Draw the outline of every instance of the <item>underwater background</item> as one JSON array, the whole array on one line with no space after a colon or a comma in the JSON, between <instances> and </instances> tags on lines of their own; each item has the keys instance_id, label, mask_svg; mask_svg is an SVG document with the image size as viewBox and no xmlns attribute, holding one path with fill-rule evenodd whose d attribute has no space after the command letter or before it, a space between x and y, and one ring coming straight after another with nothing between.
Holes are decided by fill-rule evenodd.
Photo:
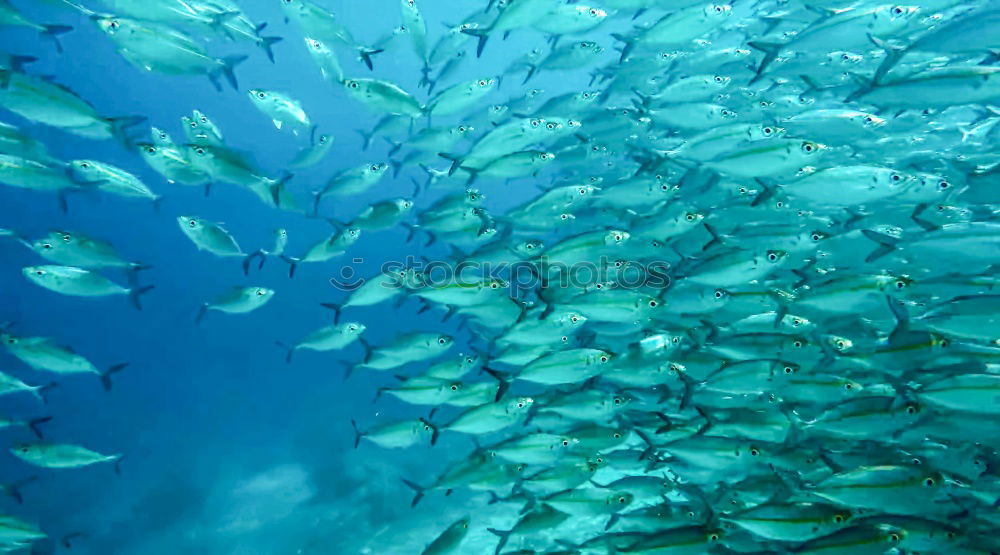
<instances>
[{"instance_id":1,"label":"underwater background","mask_svg":"<svg viewBox=\"0 0 1000 555\"><path fill-rule=\"evenodd\" d=\"M286 227L296 252L331 230L329 223L274 211L237 187L219 186L206 198L202 188L169 185L137 157L112 141L96 142L40 125L30 130L59 159L99 159L132 172L165 197L158 212L147 202L111 197L71 198L65 214L53 198L14 188L0 190L4 226L34 238L54 229L77 230L112 241L124 256L153 266L141 278L156 287L138 313L124 298L92 299L49 295L24 279L19 269L37 263L34 254L11 242L3 245L2 316L22 334L56 337L102 367L129 362L108 394L97 379L62 379L41 407L31 397L3 399L9 416L52 415L45 437L68 438L99 451L127 453L118 477L109 465L52 473L24 488L25 506L4 499L28 519L46 523L56 541L65 533L83 532L87 539L74 541L73 553L343 553L419 551L443 515L461 512L461 498L409 508L411 493L399 479L406 474L426 476L435 466L430 446L417 446L404 458L370 445L354 450L350 419L369 422L409 415L403 404L387 398L371 403L382 376L359 373L346 382L337 359L356 361L364 356L358 345L341 354L299 352L290 366L274 341L292 342L332 319L332 313L318 304L341 300L345 294L329 284L341 264L304 265L289 282L287 265L277 259L245 279L237 262L198 252L173 221L180 214L195 214L224 224L247 248L271 246L273 228ZM196 109L210 116L234 147L251 151L263 167L276 174L308 139L280 132L247 101L244 89L218 92L206 78L157 75L140 71L125 61L94 25L67 12L21 2L18 8L37 21L64 21L75 29L61 38L63 54L30 29L2 28L0 50L38 56L30 71L55 77L105 113L146 115L150 123L181 137L180 117ZM357 129L370 130L380 116L362 111L322 78L276 1L255 0L241 3L254 21L268 21L270 32L287 39L275 46L276 65L258 50L238 69L239 86L284 90L300 99L321 131L336 136L332 151L320 164L296 176L296 189L318 189L334 171L385 158L389 146L376 138L366 153ZM407 230L398 228L363 237L349 255L366 261L354 266L360 276L376 273L384 261L446 254L446 248L406 244ZM260 285L277 289L276 302L245 318L214 313L195 326L199 305L234 285ZM367 322L373 343L432 325L446 332L439 315L417 315L418 305L390 312L383 307L353 308L352 319ZM359 35L374 39L399 24L399 2L387 0L336 5L339 17ZM419 169L382 182L376 190L342 202L337 212L345 217L379 199L413 194L411 178L426 179ZM413 89L419 78L418 63L409 50L378 58L378 71ZM2 466L9 481L37 474L4 452ZM447 2L424 6L430 21L448 21L452 15ZM529 196L513 190L490 200L505 205ZM495 67L510 55L499 50L485 55ZM503 46L524 49L534 44L524 36ZM363 64L345 61L347 71L366 76ZM3 353L3 371L14 370L17 360ZM248 44L229 45L233 52L247 52ZM470 64L462 75L479 75Z\"/></svg>"},{"instance_id":2,"label":"underwater background","mask_svg":"<svg viewBox=\"0 0 1000 555\"><path fill-rule=\"evenodd\" d=\"M10 445L35 439L30 429L5 429L0 457L0 482L11 483L33 476L39 477L20 488L23 503L11 497L0 499L0 511L37 524L49 537L33 544L25 553L140 554L192 553L207 554L418 554L450 524L470 514L473 526L453 553L493 553L498 536L486 528L507 529L517 522L524 499L512 495L513 503L489 503L496 498L487 492L456 488L453 493L430 492L413 508L413 491L403 483L405 479L428 485L448 463L467 457L481 440L443 431L433 446L423 441L405 449L384 449L364 440L356 446L352 419L362 430L408 418L425 417L441 426L459 412L450 407L428 416L429 407L415 407L383 394L374 402L378 388L399 385L394 375L414 376L427 366L422 360L377 373L358 368L345 380L345 370L365 360L367 352L358 342L336 352L297 351L289 363L279 342L292 345L316 329L332 323L334 314L320 303L341 304L349 294L329 282L349 268L352 276L376 276L386 261L455 260L456 252L445 238L428 244L420 234L400 225L381 231L366 232L344 254L328 262L297 265L293 279L287 263L270 256L259 270L255 261L244 276L239 259L218 257L198 249L178 227L177 216L194 216L221 223L237 238L245 253L272 248L275 228L288 230L288 253L296 255L337 229L325 220L269 206L242 187L216 183L207 195L204 188L168 183L129 148L117 140L96 141L32 122L0 109L0 118L45 144L51 157L60 160L93 159L112 164L136 175L163 199L154 204L146 200L85 192L66 194L64 211L55 195L14 187L0 187L0 227L15 231L19 237L39 238L53 229L78 231L110 241L124 258L150 266L138 273L140 284L156 286L143 298L140 312L123 296L90 298L61 295L37 286L22 275L23 267L41 264L37 255L12 238L0 237L0 322L7 322L11 332L21 336L44 336L71 347L103 370L125 362L129 366L112 376L113 387L106 392L96 376L53 376L32 371L11 354L0 350L0 370L36 385L55 381L59 384L45 391L45 404L25 394L0 397L0 413L19 420L51 415L52 420L41 425L45 438L83 445L101 453L122 454L119 472L109 463L62 471L33 468L6 451ZM323 77L304 46L302 30L287 21L278 0L242 0L239 5L252 22L268 22L262 33L284 39L274 45L274 62L251 43L229 41L216 37L209 42L213 55L250 55L235 69L240 89L235 90L223 79L219 90L203 76L170 76L142 70L125 60L105 34L85 15L56 1L36 2L11 0L19 12L34 21L72 26L72 31L58 35L59 51L51 38L41 36L34 28L0 26L0 51L39 58L24 67L27 73L49 76L91 103L105 116L143 116L148 124L170 133L180 143L183 137L180 118L197 110L209 116L225 135L227 146L249 152L269 177L286 173L288 161L310 143L308 130L297 135L279 129L248 100L246 91L252 87L280 91L298 100L320 132L334 136L333 147L319 164L295 171L286 189L308 206L311 192L321 190L332 174L364 164L389 162L392 145L376 134L367 149L364 138L383 117L349 97L340 86ZM508 37L492 36L478 59L475 36L464 47L468 60L438 88L486 76L503 79L477 108L473 118L478 131L489 131L493 126L484 115L487 105L516 101L535 88L547 98L557 94L598 89L588 68L539 72L523 85L523 73L503 74L510 63L533 49L549 49L548 34L516 28ZM907 219L914 206L944 202L973 207L972 214L958 222L990 222L981 235L953 247L968 253L980 248L983 255L967 267L927 263L926 277L964 273L982 278L981 294L990 296L999 255L992 205L998 196L995 165L996 131L987 130L973 135L982 158L969 154L966 165L943 165L948 181L962 187L964 198L924 195L905 205L905 216L888 222L895 224ZM982 418L982 437L965 433L952 448L966 455L971 449L988 470L975 487L962 481L957 487L975 501L959 502L941 514L923 514L943 527L953 525L963 531L961 544L924 543L924 549L909 552L991 552L996 546L998 488L995 449L999 435L994 405L979 411L965 411L970 423ZM373 346L387 345L402 334L413 332L447 333L456 343L443 357L466 353L492 357L495 338L487 337L480 327L464 325L462 317L444 319L442 310L428 310L414 298L402 302L344 308L339 319L360 322L367 327L363 338ZM702 314L675 322L661 318L652 325L619 326L615 318L591 317L591 336L576 345L616 350L621 358L634 351L632 340L668 332L685 338L687 356L706 345L722 345L738 317L730 314L716 318ZM593 162L592 176L601 175L606 196L614 194L612 184L644 173L680 148L676 143L638 140L636 134L612 124L580 142L601 143L607 152ZM391 169L373 188L323 205L323 215L343 222L375 202L397 197L414 198L416 215L445 195L465 190L465 178L427 187L428 174L417 166L406 166L396 176ZM552 168L516 179L481 177L472 184L485 194L484 209L497 216L536 197L553 184L583 184L589 173L578 166L561 176L558 157ZM781 218L771 213L749 211L750 198L733 183L755 187L754 193L772 193L773 185L755 181L753 172L735 170L730 180L724 167L718 170L727 184L725 201L702 203L698 217L710 220L713 209L726 234L720 242L730 246L740 244L739 222L753 224ZM423 101L428 97L420 83L422 63L403 37L373 57L373 72L351 54L340 56L346 77L374 77L391 80ZM374 43L402 24L399 0L327 0L323 3L361 42ZM843 313L830 319L831 325L809 336L824 364L841 355L827 346L818 346L854 331L867 337L856 340L862 351L891 343L899 319L886 309L886 292L880 289L875 294L878 314L853 314L865 318L865 326L845 325ZM668 389L672 402L684 399L680 407L667 409L660 390L633 393L633 407L642 414L606 419L603 424L658 431L657 416L667 413L669 426L700 417L685 403L690 390L711 391L710 387L675 378ZM844 155L845 145L834 145L838 163L818 167L882 162L869 153L882 149L894 153L885 163L913 173L914 191L939 174L921 164L935 155L905 157L925 147L901 139L859 146L859 152ZM782 18L782 8L795 12L790 27L809 28L811 19L799 13L808 2L734 2L730 7L752 30L739 26L712 29L713 40L720 45L740 45L763 31L763 15L770 10ZM666 1L633 21L631 3L626 2L598 29L576 34L559 42L595 40L604 47L599 64L615 66L624 45L611 34L637 34L632 25L654 23L671 8ZM552 234L560 238L590 231L627 229L643 215L643 208L664 208L659 197L636 201L631 198L620 205L610 202L595 214L577 214L577 226ZM864 445L871 448L829 464L828 473L844 472L852 462L864 468L895 464L910 457L908 450L893 443L857 437L856 433L837 436L838 448ZM231 315L210 311L200 323L195 322L201 306L234 286L260 286L276 290L274 301L247 315ZM564 527L564 543L514 539L508 549L517 549L523 541L534 548L575 553L662 552L639 547L634 538L613 548L606 545L576 551L566 547L604 533L603 523L614 509L601 513L601 526ZM1000 91L971 101L975 114L962 113L945 121L940 129L927 124L928 136L945 128L948 140L930 143L926 150L947 152L947 145L962 143L969 128L998 118L992 103L1000 99ZM644 95L629 87L601 110L625 109L628 120L668 129L649 108L649 94L674 80L670 65L646 70L659 78ZM430 44L469 13L486 7L486 2L467 0L424 0L418 3L428 28ZM851 241L837 248L855 264L835 275L900 275L914 259L894 260L883 267L863 266L857 259L880 245L854 231ZM702 255L702 246L718 238L712 229L697 229L697 241L687 236L686 244L638 256L648 262L661 256L682 268L680 279L699 274L682 265ZM842 225L841 208L852 208L868 217L884 198L858 202L846 201L833 207L792 197L793 206L831 215L828 232L834 235L865 228ZM996 343L976 338L975 345L945 363L969 364L969 373L996 378ZM804 541L754 540L735 534L740 541L710 548L730 552L812 552ZM945 21L967 15L966 8L986 13L985 33L998 28L995 8L988 3L934 3L920 11L921 17L943 12ZM799 108L845 107L841 88L827 97L800 82L786 84L795 77L754 89L759 94L791 88L790 96L816 94L818 104ZM775 287L794 289L804 281L819 283L806 251L788 255L800 272L766 276L780 283ZM641 457L650 457L648 450L663 451L642 474L669 464L671 450L665 437L653 443L634 434L627 445ZM870 110L891 124L913 116L929 119L950 106L932 105L932 112L914 116L920 108L889 105ZM900 376L873 379L873 383L903 403L920 398L920 386L903 386ZM924 289L919 301L926 307L969 293L969 288L948 283L949 292ZM753 50L753 59L741 60L732 78L735 87L751 79L764 51ZM771 114L765 109L737 121L779 126L796 111ZM787 239L784 228L755 235L745 247L757 253L772 252L762 247L772 235ZM754 346L739 344L729 361L785 359L780 355L753 356ZM907 371L929 365L930 358L900 358L889 363ZM918 525L905 520L870 528L884 535ZM998 393L995 380L973 386L995 405ZM531 117L539 104L523 101L508 117ZM661 171L672 184L680 182L690 168L683 166ZM665 549L664 553L699 553L711 549L700 544ZM858 27L850 32L867 44L859 50L878 50L864 36L876 27ZM859 540L867 553L894 552L896 545L873 547L867 539ZM869 386L862 377L872 366L858 366L842 372ZM981 327L1000 332L996 314L983 314ZM710 125L676 132L676 137L688 138L718 126ZM719 281L718 288L733 296L742 291L739 285ZM678 199L696 204L703 192L687 194L682 186ZM764 161L761 177L779 179L770 161ZM910 132L901 124L883 133L891 139ZM593 387L594 381L566 385L564 393ZM721 211L731 197L742 198L739 210ZM654 363L661 366L668 360L685 361L672 350ZM795 233L812 233L816 219L797 226ZM984 88L997 89L997 75L983 76ZM856 2L857 9L892 8L878 3ZM919 37L926 27L915 26L901 38ZM823 412L805 410L811 424L821 420ZM803 173L797 168L780 174L800 177L816 170L815 166ZM717 513L699 527L722 526ZM856 517L883 514L865 505ZM104 273L125 284L125 273L113 270ZM935 467L950 479L969 475ZM448 124L463 122L463 116L434 119ZM449 161L442 159L432 165L440 171L448 171ZM480 372L468 378L475 382L495 379ZM846 78L835 86L853 90L856 84ZM714 407L726 411L743 407L738 402ZM807 441L809 448L823 449L823 439ZM715 282L707 279L697 282L715 292ZM819 482L826 475L821 472L802 479ZM774 197L761 195L762 203L784 198L780 192ZM113 11L111 7L92 2L95 11ZM709 467L678 456L686 466ZM706 177L698 186L710 187L718 183ZM133 133L145 140L145 123ZM497 8L490 7L483 17L489 22ZM964 511L963 520L949 521L949 516ZM908 422L886 433L894 438ZM907 119L904 125L917 127L926 123ZM536 392L536 403L553 397ZM717 68L706 62L704 73L712 74ZM736 425L726 438L741 437ZM881 58L864 67L875 72ZM936 409L949 414L954 409L935 404ZM506 369L499 376L515 376L517 371ZM512 493L509 486L498 493L501 498ZM656 57L655 44L644 56ZM677 9L695 4L678 1ZM601 483L609 483L616 477L609 474ZM819 363L807 358L802 367ZM833 409L843 398L823 407ZM536 309L547 301L534 299ZM417 119L416 131L427 124ZM459 251L471 252L475 247L464 246ZM779 310L766 305L760 312ZM872 138L859 132L859 140ZM901 487L899 495L912 495ZM501 242L510 236L501 231ZM538 500L527 499L531 508ZM917 233L932 232L918 227Z\"/></svg>"}]
</instances>

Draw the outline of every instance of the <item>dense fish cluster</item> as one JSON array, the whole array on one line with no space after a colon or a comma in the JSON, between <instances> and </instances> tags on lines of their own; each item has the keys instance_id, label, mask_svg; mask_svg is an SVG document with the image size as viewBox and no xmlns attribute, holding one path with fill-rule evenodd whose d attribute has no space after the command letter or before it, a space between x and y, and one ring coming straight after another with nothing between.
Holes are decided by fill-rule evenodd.
<instances>
[{"instance_id":1,"label":"dense fish cluster","mask_svg":"<svg viewBox=\"0 0 1000 555\"><path fill-rule=\"evenodd\" d=\"M466 553L992 553L1000 548L1000 294L994 291L1000 259L1000 131L1000 11L992 1L927 0L904 6L866 0L736 0L730 4L685 0L494 0L464 3L447 25L425 21L415 0L401 0L401 24L370 43L336 18L332 0L277 0L289 25L282 47L306 49L336 99L382 118L362 134L364 151L318 181L298 176L325 159L335 141L288 91L238 88L237 69L252 54L275 60L276 28L250 20L236 0L45 0L74 25L95 25L138 72L207 77L221 91L236 89L280 131L307 143L280 173L266 171L199 110L182 118L180 140L135 114L106 114L58 82L30 71L31 57L0 52L0 141L0 184L52 194L67 211L80 194L119 195L159 205L172 186L240 186L273 210L332 221L333 231L305 246L279 228L265 248L247 248L221 224L180 208L148 225L177 226L198 250L239 261L246 276L284 260L293 279L302 264L327 263L332 277L354 255L361 236L404 227L411 251L442 258L402 261L358 282L334 279L344 296L325 304L334 321L303 338L276 337L289 364L302 349L341 355L347 376L378 381L376 403L392 398L412 407L409 420L352 420L356 448L406 449L419 444L435 445L439 473L404 479L418 508L425 498L474 491L466 516L427 535L425 554ZM156 294L141 262L123 258L109 241L80 232L56 229L38 238L2 229L5 245L20 242L43 260L22 270L27 280L59 295L125 298L137 308ZM0 335L4 349L35 372L95 375L108 390L124 364L101 367L57 341L7 326ZM57 160L27 130L30 123L124 145L163 179L152 188L132 172L97 160ZM1 423L31 429L38 438L10 448L15 456L45 470L119 461L66 440L43 437L43 418ZM239 286L200 303L196 320L252 312L282 296L266 286ZM365 335L410 306L427 313L426 328L372 343ZM0 547L17 552L48 534L17 516L1 516ZM414 181L413 196L383 198L353 216L339 208L345 200L377 192L389 180ZM30 21L9 0L0 0L0 25L26 26L55 41L71 27ZM381 55L409 59L420 89L409 91L378 69ZM503 52L504 67L485 69L475 61L506 48L508 35L540 40L536 50ZM25 382L3 372L0 393L44 396L44 374ZM351 319L354 307L383 306L381 322ZM591 76L585 89L550 87L580 73ZM216 54L221 41L253 45L240 55ZM438 330L437 320L460 323L470 340ZM20 482L4 489L21 501ZM544 76L549 90L529 88Z\"/></svg>"}]
</instances>

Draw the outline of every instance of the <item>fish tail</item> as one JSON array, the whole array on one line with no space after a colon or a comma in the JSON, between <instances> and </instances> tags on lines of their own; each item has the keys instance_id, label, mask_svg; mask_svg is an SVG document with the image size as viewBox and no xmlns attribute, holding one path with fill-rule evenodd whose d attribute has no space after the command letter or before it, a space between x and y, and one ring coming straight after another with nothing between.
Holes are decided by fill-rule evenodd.
<instances>
[{"instance_id":1,"label":"fish tail","mask_svg":"<svg viewBox=\"0 0 1000 555\"><path fill-rule=\"evenodd\" d=\"M393 174L393 178L398 177L402 167L402 162L400 161L390 159L389 164L392 169Z\"/></svg>"},{"instance_id":2,"label":"fish tail","mask_svg":"<svg viewBox=\"0 0 1000 555\"><path fill-rule=\"evenodd\" d=\"M356 450L359 446L361 440L366 434L365 432L361 432L358 427L355 420L351 418L351 423L353 431L355 436L354 441L354 447Z\"/></svg>"},{"instance_id":3,"label":"fish tail","mask_svg":"<svg viewBox=\"0 0 1000 555\"><path fill-rule=\"evenodd\" d=\"M32 63L38 60L38 58L33 56L23 55L12 55L10 61L10 65L12 69L16 72L22 72L26 64Z\"/></svg>"},{"instance_id":4,"label":"fish tail","mask_svg":"<svg viewBox=\"0 0 1000 555\"><path fill-rule=\"evenodd\" d=\"M209 303L203 303L199 309L198 313L197 313L195 321L196 325L200 324L206 315L209 308Z\"/></svg>"},{"instance_id":5,"label":"fish tail","mask_svg":"<svg viewBox=\"0 0 1000 555\"><path fill-rule=\"evenodd\" d=\"M429 417L427 418L421 418L419 419L422 423L431 428L432 434L430 442L431 446L436 445L440 434L440 430L438 426L431 421Z\"/></svg>"},{"instance_id":6,"label":"fish tail","mask_svg":"<svg viewBox=\"0 0 1000 555\"><path fill-rule=\"evenodd\" d=\"M30 476L17 481L16 481L8 485L5 492L12 497L18 504L23 504L23 497L21 492L21 488L28 484L33 482L38 479L38 476Z\"/></svg>"},{"instance_id":7,"label":"fish tail","mask_svg":"<svg viewBox=\"0 0 1000 555\"><path fill-rule=\"evenodd\" d=\"M45 417L35 418L28 421L28 426L36 436L39 439L44 439L43 434L39 426L52 420L53 416L47 416Z\"/></svg>"},{"instance_id":8,"label":"fish tail","mask_svg":"<svg viewBox=\"0 0 1000 555\"><path fill-rule=\"evenodd\" d=\"M227 80L234 90L239 90L238 82L235 73L235 67L247 59L248 59L248 55L235 55L233 56L228 56L222 59L222 68L218 71L225 76Z\"/></svg>"},{"instance_id":9,"label":"fish tail","mask_svg":"<svg viewBox=\"0 0 1000 555\"><path fill-rule=\"evenodd\" d=\"M373 352L373 347L364 339L359 337L358 341L362 346L364 350L364 356L363 363L366 364L370 362Z\"/></svg>"},{"instance_id":10,"label":"fish tail","mask_svg":"<svg viewBox=\"0 0 1000 555\"><path fill-rule=\"evenodd\" d=\"M297 259L283 255L282 254L281 259L289 264L289 278L294 278L295 273L298 265L300 261Z\"/></svg>"},{"instance_id":11,"label":"fish tail","mask_svg":"<svg viewBox=\"0 0 1000 555\"><path fill-rule=\"evenodd\" d=\"M321 306L330 310L334 311L334 318L333 322L335 325L339 323L341 312L341 308L339 305L332 303L321 303Z\"/></svg>"},{"instance_id":12,"label":"fish tail","mask_svg":"<svg viewBox=\"0 0 1000 555\"><path fill-rule=\"evenodd\" d=\"M111 377L115 374L120 372L126 368L130 363L122 363L112 366L100 375L102 384L105 391L110 391L112 387Z\"/></svg>"},{"instance_id":13,"label":"fish tail","mask_svg":"<svg viewBox=\"0 0 1000 555\"><path fill-rule=\"evenodd\" d=\"M908 47L895 46L874 36L869 33L867 36L870 42L885 52L885 57L882 62L876 70L872 78L872 83L877 84L905 55L908 51Z\"/></svg>"},{"instance_id":14,"label":"fish tail","mask_svg":"<svg viewBox=\"0 0 1000 555\"><path fill-rule=\"evenodd\" d=\"M49 382L51 383L41 386L31 387L29 390L32 396L33 396L44 404L48 404L48 399L45 392L57 386L57 382Z\"/></svg>"},{"instance_id":15,"label":"fish tail","mask_svg":"<svg viewBox=\"0 0 1000 555\"><path fill-rule=\"evenodd\" d=\"M250 266L253 260L259 257L262 259L260 266L263 267L263 259L266 259L266 252L262 249L258 249L258 250L244 257L242 263L242 267L244 275L248 275Z\"/></svg>"},{"instance_id":16,"label":"fish tail","mask_svg":"<svg viewBox=\"0 0 1000 555\"><path fill-rule=\"evenodd\" d=\"M499 402L510 388L510 376L504 373L490 368L484 367L482 370L498 381L498 389L495 398L495 402Z\"/></svg>"},{"instance_id":17,"label":"fish tail","mask_svg":"<svg viewBox=\"0 0 1000 555\"><path fill-rule=\"evenodd\" d=\"M275 58L273 50L273 45L283 40L283 37L271 36L266 37L261 37L261 41L260 46L265 52L267 56L271 63L275 63Z\"/></svg>"},{"instance_id":18,"label":"fish tail","mask_svg":"<svg viewBox=\"0 0 1000 555\"><path fill-rule=\"evenodd\" d=\"M489 38L489 29L462 29L463 33L477 37L478 41L476 50L477 54L477 58L481 57L486 44Z\"/></svg>"},{"instance_id":19,"label":"fish tail","mask_svg":"<svg viewBox=\"0 0 1000 555\"><path fill-rule=\"evenodd\" d=\"M761 61L756 71L756 75L750 82L751 85L760 79L767 68L776 58L781 49L784 47L785 44L760 41L751 41L746 44L751 47L765 53L764 57Z\"/></svg>"},{"instance_id":20,"label":"fish tail","mask_svg":"<svg viewBox=\"0 0 1000 555\"><path fill-rule=\"evenodd\" d=\"M865 262L870 263L890 253L898 248L899 239L888 235L871 230L862 230L863 235L869 239L875 242L879 245L875 250L866 257Z\"/></svg>"},{"instance_id":21,"label":"fish tail","mask_svg":"<svg viewBox=\"0 0 1000 555\"><path fill-rule=\"evenodd\" d=\"M105 120L110 126L110 131L113 137L129 149L133 148L133 144L127 133L129 128L145 123L148 118L144 116L123 116L119 117L106 118Z\"/></svg>"},{"instance_id":22,"label":"fish tail","mask_svg":"<svg viewBox=\"0 0 1000 555\"><path fill-rule=\"evenodd\" d=\"M538 69L538 66L534 64L530 64L529 69L523 81L522 80L522 85L524 85L534 76Z\"/></svg>"},{"instance_id":23,"label":"fish tail","mask_svg":"<svg viewBox=\"0 0 1000 555\"><path fill-rule=\"evenodd\" d=\"M359 47L359 55L361 59L368 68L369 70L373 70L373 66L372 57L380 53L384 52L384 49L371 49L364 47Z\"/></svg>"},{"instance_id":24,"label":"fish tail","mask_svg":"<svg viewBox=\"0 0 1000 555\"><path fill-rule=\"evenodd\" d=\"M133 287L129 293L129 298L136 309L142 312L141 297L156 288L155 284L146 286L140 287Z\"/></svg>"},{"instance_id":25,"label":"fish tail","mask_svg":"<svg viewBox=\"0 0 1000 555\"><path fill-rule=\"evenodd\" d=\"M401 142L396 142L389 138L384 139L391 147L387 154L388 157L391 157L397 153L403 146Z\"/></svg>"},{"instance_id":26,"label":"fish tail","mask_svg":"<svg viewBox=\"0 0 1000 555\"><path fill-rule=\"evenodd\" d=\"M370 146L371 140L374 135L374 132L366 132L363 130L357 129L359 130L354 130L359 134L360 134L363 139L363 143L362 148L363 151L367 151Z\"/></svg>"},{"instance_id":27,"label":"fish tail","mask_svg":"<svg viewBox=\"0 0 1000 555\"><path fill-rule=\"evenodd\" d=\"M291 347L280 341L276 341L275 344L286 352L285 361L286 363L290 364L292 360L293 354L296 348Z\"/></svg>"},{"instance_id":28,"label":"fish tail","mask_svg":"<svg viewBox=\"0 0 1000 555\"><path fill-rule=\"evenodd\" d=\"M499 555L508 541L511 534L512 530L503 531L490 527L486 529L491 533L499 537L499 541L495 551L495 555Z\"/></svg>"},{"instance_id":29,"label":"fish tail","mask_svg":"<svg viewBox=\"0 0 1000 555\"><path fill-rule=\"evenodd\" d=\"M451 166L448 170L448 175L455 175L455 173L462 165L462 159L454 154L450 154L446 152L439 152L438 155L446 160L451 160Z\"/></svg>"},{"instance_id":30,"label":"fish tail","mask_svg":"<svg viewBox=\"0 0 1000 555\"><path fill-rule=\"evenodd\" d=\"M63 53L63 48L59 40L59 36L67 33L73 30L73 27L65 25L43 25L44 29L41 34L46 37L51 39L55 44L57 52Z\"/></svg>"},{"instance_id":31,"label":"fish tail","mask_svg":"<svg viewBox=\"0 0 1000 555\"><path fill-rule=\"evenodd\" d=\"M621 34L616 33L612 33L612 37L616 40L623 43L623 49L622 47L619 63L623 63L628 57L631 53L634 48L634 40L630 39L625 36Z\"/></svg>"},{"instance_id":32,"label":"fish tail","mask_svg":"<svg viewBox=\"0 0 1000 555\"><path fill-rule=\"evenodd\" d=\"M411 503L411 507L415 507L424 496L427 488L413 482L404 478L402 480L405 485L411 489L415 491L415 495Z\"/></svg>"}]
</instances>

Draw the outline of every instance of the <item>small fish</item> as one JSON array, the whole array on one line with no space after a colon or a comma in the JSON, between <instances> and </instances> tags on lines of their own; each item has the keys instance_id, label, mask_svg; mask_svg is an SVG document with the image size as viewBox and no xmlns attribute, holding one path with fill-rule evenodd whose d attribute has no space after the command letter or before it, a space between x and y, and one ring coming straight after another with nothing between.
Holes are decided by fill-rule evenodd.
<instances>
[{"instance_id":1,"label":"small fish","mask_svg":"<svg viewBox=\"0 0 1000 555\"><path fill-rule=\"evenodd\" d=\"M265 305L274 297L275 291L264 287L235 287L212 302L203 304L197 315L196 322L200 322L210 309L230 314L242 314L254 311Z\"/></svg>"}]
</instances>

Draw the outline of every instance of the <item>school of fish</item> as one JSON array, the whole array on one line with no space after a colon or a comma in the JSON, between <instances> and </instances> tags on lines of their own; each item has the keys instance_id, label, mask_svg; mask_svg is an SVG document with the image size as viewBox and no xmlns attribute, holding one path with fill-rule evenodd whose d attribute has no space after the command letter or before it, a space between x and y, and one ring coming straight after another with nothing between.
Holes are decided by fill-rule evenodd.
<instances>
[{"instance_id":1,"label":"school of fish","mask_svg":"<svg viewBox=\"0 0 1000 555\"><path fill-rule=\"evenodd\" d=\"M412 407L412 418L401 421L352 421L356 449L405 449L420 444L438 447L440 473L404 479L416 507L426 497L478 491L465 517L427 535L425 553L670 554L731 553L995 553L1000 544L1000 291L994 291L1000 260L1000 6L989 0L925 0L902 6L875 0L486 0L464 2L447 26L425 20L418 6L447 0L401 0L399 25L371 43L336 18L336 0L278 0L287 25L255 23L236 0L46 0L69 25L39 23L25 17L12 0L0 0L0 26L28 26L54 45L76 25L95 25L137 73L206 78L306 144L282 172L268 172L230 142L205 113L183 116L180 141L141 115L101 113L71 89L31 71L32 57L0 52L0 183L48 195L69 211L77 194L119 195L158 205L173 187L241 186L268 209L332 220L329 236L300 239L279 228L270 247L247 250L223 225L179 209L148 224L178 227L197 250L232 259L234 284L272 260L287 262L291 280L302 264L326 264L335 275L362 236L403 227L413 253L441 253L455 270L442 280L413 263L382 272L325 304L333 322L304 337L278 337L277 364L306 349L340 357L347 375L378 382L376 403L389 396ZM0 229L5 249L20 243L40 257L22 275L51 294L125 298L139 310L157 291L143 279L148 266L120 255L109 239L61 228L38 238ZM355 158L311 185L298 176L325 159L337 137L321 131L293 92L239 87L239 65L250 56L267 56L281 72L280 48L305 48L330 87L329 98L380 118ZM43 400L50 375L91 374L108 389L125 363L101 367L59 342L10 325L0 333L4 349L38 374L26 381L0 372L0 395L26 393ZM27 129L35 123L97 141L118 141L163 179L154 184L100 160L56 160ZM118 463L121 457L43 435L43 417L0 424L32 430L37 440L9 447L13 455L42 470ZM352 306L429 312L426 327L373 345L364 335L382 322L351 320ZM199 304L192 326L214 313L249 314L282 297L274 288L239 285ZM18 551L53 532L12 515L0 516L0 551ZM390 180L414 181L413 196L382 199L350 218L336 208L340 200L370 194ZM411 59L419 90L407 90L379 71L380 55ZM552 74L590 75L586 89L531 89L533 79ZM514 506L507 523L478 519L475 504ZM246 52L231 57L212 54L218 41L246 43ZM434 329L437 320L459 321L470 341ZM503 50L506 67L485 69L476 59ZM507 35L540 45L529 52L508 48ZM528 199L506 210L492 209L491 199ZM3 490L23 502L20 482Z\"/></svg>"}]
</instances>

